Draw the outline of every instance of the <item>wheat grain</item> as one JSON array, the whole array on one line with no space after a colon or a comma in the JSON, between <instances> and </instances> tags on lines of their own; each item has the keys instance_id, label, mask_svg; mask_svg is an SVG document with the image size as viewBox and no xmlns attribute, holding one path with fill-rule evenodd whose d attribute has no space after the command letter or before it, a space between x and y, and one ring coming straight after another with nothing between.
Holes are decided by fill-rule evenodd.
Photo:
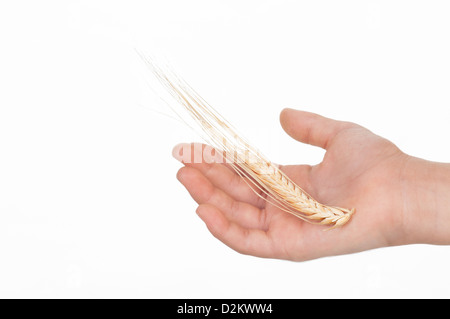
<instances>
[{"instance_id":1,"label":"wheat grain","mask_svg":"<svg viewBox=\"0 0 450 319\"><path fill-rule=\"evenodd\" d=\"M168 68L163 69L152 60L140 54L143 59L166 90L190 116L202 131L204 139L215 148L223 151L224 158L240 176L244 177L249 186L260 196L280 209L309 222L337 227L346 224L356 210L324 205L318 202L297 185L274 164L264 157L258 150L253 147L238 133L236 129L202 98L183 80ZM175 106L171 108L191 127Z\"/></svg>"}]
</instances>

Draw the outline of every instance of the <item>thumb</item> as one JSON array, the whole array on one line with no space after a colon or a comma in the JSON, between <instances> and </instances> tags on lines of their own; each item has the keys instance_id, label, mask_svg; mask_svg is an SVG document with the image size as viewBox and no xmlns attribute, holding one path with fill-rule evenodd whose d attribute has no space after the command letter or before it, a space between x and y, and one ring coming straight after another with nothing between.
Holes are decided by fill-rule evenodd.
<instances>
[{"instance_id":1,"label":"thumb","mask_svg":"<svg viewBox=\"0 0 450 319\"><path fill-rule=\"evenodd\" d=\"M323 148L323 149L327 149L330 141L334 136L342 130L349 127L352 124L348 122L339 121L327 118L317 114L303 111L286 108L280 113L280 123L287 134L298 141Z\"/></svg>"}]
</instances>

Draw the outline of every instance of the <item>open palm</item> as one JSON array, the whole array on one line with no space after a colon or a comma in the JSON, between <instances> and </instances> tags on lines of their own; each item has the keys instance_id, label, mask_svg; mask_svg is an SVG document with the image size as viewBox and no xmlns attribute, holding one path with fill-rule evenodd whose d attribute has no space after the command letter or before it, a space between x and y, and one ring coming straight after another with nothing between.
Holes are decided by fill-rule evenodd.
<instances>
[{"instance_id":1,"label":"open palm","mask_svg":"<svg viewBox=\"0 0 450 319\"><path fill-rule=\"evenodd\" d=\"M304 165L279 166L293 181L321 203L332 206L356 208L356 212L348 223L342 227L326 231L327 227L308 223L275 207L258 196L254 192L244 180L225 164L215 163L208 163L207 159L198 163L193 163L194 151L199 148L192 145L180 144L174 148L174 156L186 165L178 171L177 177L199 205L197 213L214 236L236 251L246 254L262 257L286 259L299 261L340 254L350 253L384 246L400 244L399 234L402 227L402 202L399 197L402 191L401 180L402 169L407 157L392 143L353 123L332 120L316 114L288 109L281 112L280 121L286 132L296 140L326 149L326 153L322 162L316 166ZM188 148L192 151L182 152Z\"/></svg>"}]
</instances>

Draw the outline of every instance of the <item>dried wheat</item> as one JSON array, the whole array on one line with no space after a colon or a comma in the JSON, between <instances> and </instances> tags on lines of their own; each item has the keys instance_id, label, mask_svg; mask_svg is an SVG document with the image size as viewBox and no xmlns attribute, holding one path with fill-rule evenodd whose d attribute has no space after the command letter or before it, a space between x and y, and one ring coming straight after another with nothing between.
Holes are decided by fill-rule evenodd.
<instances>
[{"instance_id":1,"label":"dried wheat","mask_svg":"<svg viewBox=\"0 0 450 319\"><path fill-rule=\"evenodd\" d=\"M224 157L240 176L245 177L246 181L258 195L277 207L306 221L336 227L341 226L348 222L355 210L324 205L318 202L297 185L274 164L267 159L238 134L236 129L191 88L188 84L168 68L162 69L152 60L142 55L141 56L163 86L193 119L204 134L203 138L212 146L223 151ZM175 112L184 120L182 115L172 107Z\"/></svg>"}]
</instances>

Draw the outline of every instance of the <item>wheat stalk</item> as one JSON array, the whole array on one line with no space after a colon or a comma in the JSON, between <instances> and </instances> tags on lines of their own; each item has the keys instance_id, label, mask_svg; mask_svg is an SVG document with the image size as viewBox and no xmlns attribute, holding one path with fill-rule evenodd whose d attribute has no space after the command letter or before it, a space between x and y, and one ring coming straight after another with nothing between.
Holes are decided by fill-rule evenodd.
<instances>
[{"instance_id":1,"label":"wheat stalk","mask_svg":"<svg viewBox=\"0 0 450 319\"><path fill-rule=\"evenodd\" d=\"M239 175L248 178L244 179L252 187L256 194L282 210L309 222L337 227L344 225L356 210L324 205L318 202L297 185L274 164L264 157L258 150L254 148L238 133L236 129L202 98L183 80L168 68L162 69L152 60L140 54L143 59L166 90L191 117L204 134L203 138L212 146L223 151L224 158ZM186 120L175 108L171 106L177 115L191 127Z\"/></svg>"}]
</instances>

